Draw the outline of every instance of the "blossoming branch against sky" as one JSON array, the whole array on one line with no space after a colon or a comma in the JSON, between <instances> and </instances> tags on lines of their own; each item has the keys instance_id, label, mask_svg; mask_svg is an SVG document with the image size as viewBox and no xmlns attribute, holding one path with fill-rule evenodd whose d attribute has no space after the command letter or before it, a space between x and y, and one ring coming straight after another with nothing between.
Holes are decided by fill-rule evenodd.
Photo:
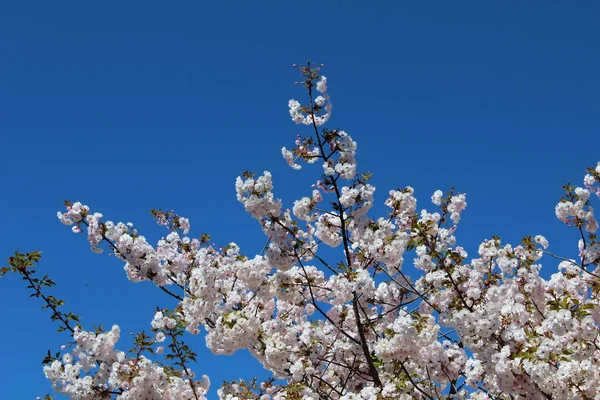
<instances>
[{"instance_id":1,"label":"blossoming branch against sky","mask_svg":"<svg viewBox=\"0 0 600 400\"><path fill-rule=\"evenodd\" d=\"M178 226L196 236L207 231L221 248L234 241L246 255L261 254L266 240L252 216L264 215L263 205L250 202L254 184L236 177L248 169L259 173L261 190L273 184L275 194L298 219L311 221L314 205L320 202L319 186L310 187L324 166L303 163L320 154L295 135L306 135L305 91L297 84L298 65L309 59L322 63L329 80L319 82L316 104L324 107L320 122L339 130L340 161L331 163L324 172L351 178L357 169L374 174L368 185L339 194L350 208L359 194L375 216L385 215L389 205L416 197L418 210L442 203L444 192L453 187L467 197L453 196L451 221L460 218L459 243L470 258L477 254L480 242L497 234L506 243L518 243L523 236L544 235L553 253L577 258L579 234L556 218L569 219L576 210L567 206L555 207L568 180L583 188L584 169L600 160L600 76L600 30L596 22L600 6L595 3L510 3L416 4L400 2L216 2L206 3L122 2L116 4L7 2L0 4L0 151L1 204L4 210L1 263L17 250L43 252L38 270L58 283L54 291L79 316L86 330L102 323L108 339L120 335L119 348L130 349L135 333L157 327L168 334L168 325L151 324L157 307L174 307L178 302L148 282L132 284L124 273L122 260L92 253L82 236L72 234L55 218L65 199L79 200L112 221L131 222L153 244L165 235L149 213L151 209L173 210L187 218ZM0 335L4 345L0 370L3 397L32 399L51 391L40 364L49 349L55 352L72 339L67 333L59 333L38 299L28 299L23 283L8 276L0 281L0 299L5 320ZM187 336L198 356L194 372L211 376L211 400L223 380L271 376L244 350L229 356L213 356L200 336ZM333 219L325 214L315 222L316 236L326 245L342 243ZM545 257L541 275L546 278L556 271L560 261ZM424 250L417 250L417 268L428 269ZM278 268L288 269L290 260L276 258L271 245L271 256ZM213 334L207 343L227 354L226 343L221 346ZM265 267L258 260L253 271ZM415 193L400 190L410 185Z\"/></svg>"}]
</instances>

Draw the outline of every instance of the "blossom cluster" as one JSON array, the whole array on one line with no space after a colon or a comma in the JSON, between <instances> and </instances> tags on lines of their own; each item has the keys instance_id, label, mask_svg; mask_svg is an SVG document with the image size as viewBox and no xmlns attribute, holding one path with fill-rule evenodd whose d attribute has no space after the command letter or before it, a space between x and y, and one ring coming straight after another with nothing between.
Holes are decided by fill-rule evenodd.
<instances>
[{"instance_id":1,"label":"blossom cluster","mask_svg":"<svg viewBox=\"0 0 600 400\"><path fill-rule=\"evenodd\" d=\"M455 235L467 204L466 193L436 190L431 197L432 208L419 210L413 187L391 190L384 202L388 214L377 219L369 215L375 200L375 187L369 182L370 174L357 171L357 144L345 131L322 128L332 114L326 78L312 65L300 68L309 96L308 107L290 99L289 107L292 120L313 129L310 136L297 138L294 149L282 148L283 159L296 171L305 163L322 162L322 173L313 186L311 195L299 198L289 210L275 194L272 175L266 171L260 176L247 172L235 182L237 197L249 214L258 221L267 241L264 251L248 258L234 242L220 247L205 240L188 237L190 222L181 216L159 214L158 223L169 227L170 233L153 246L128 223L106 221L81 203L70 203L57 217L76 232L87 230L87 239L95 252L103 245L124 262L128 278L134 282L149 280L162 288L170 286L179 302L176 314L157 311L152 322L156 343L161 343L178 327L194 335L205 332L206 345L214 354L230 354L245 348L274 376L270 382L227 382L218 392L221 399L428 399L444 397L459 399L544 399L555 398L584 399L600 397L600 342L598 338L600 319L600 247L596 235L598 226L591 203L593 195L600 197L600 165L589 169L582 187L565 186L565 194L556 208L557 218L580 231L578 260L559 257L550 253L548 240L541 235L529 236L514 246L494 237L484 240L471 259ZM156 398L191 398L189 377L174 378L143 357L128 359L114 348L119 329L98 335L76 332L77 349L44 369L57 390L82 400L100 381L108 389ZM542 257L559 268L548 280L540 274ZM98 371L82 383L78 373L93 368ZM195 387L203 394L209 386L198 382ZM134 369L138 377L128 379Z\"/></svg>"},{"instance_id":2,"label":"blossom cluster","mask_svg":"<svg viewBox=\"0 0 600 400\"><path fill-rule=\"evenodd\" d=\"M128 357L125 352L114 349L120 335L120 329L115 324L109 332L92 332L76 329L73 335L74 347L71 351L63 354L61 358L55 359L44 367L44 374L51 381L56 392L74 399L87 399L91 400L113 395L116 399L123 400L144 398L149 399L204 399L210 384L208 377L204 376L204 380L196 381L190 370L188 376L177 376L172 370L152 361L143 355L136 357Z\"/></svg>"}]
</instances>

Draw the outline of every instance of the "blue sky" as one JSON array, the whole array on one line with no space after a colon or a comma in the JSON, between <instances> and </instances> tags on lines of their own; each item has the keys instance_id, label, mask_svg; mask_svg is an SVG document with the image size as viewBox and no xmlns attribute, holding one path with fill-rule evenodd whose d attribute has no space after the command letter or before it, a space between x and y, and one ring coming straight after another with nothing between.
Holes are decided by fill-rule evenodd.
<instances>
[{"instance_id":1,"label":"blue sky","mask_svg":"<svg viewBox=\"0 0 600 400\"><path fill-rule=\"evenodd\" d=\"M514 243L524 235L545 234L557 254L575 256L577 235L560 224L553 215L565 181L581 182L584 169L600 160L600 29L596 21L600 8L597 2L408 2L331 1L193 2L126 1L103 3L81 2L7 1L0 3L0 208L4 210L0 259L5 260L15 249L44 251L40 269L58 281L57 296L67 301L66 309L81 315L84 326L121 324L125 350L128 346L128 332L148 329L155 307L173 304L151 284L130 284L116 259L91 253L84 237L75 235L55 218L65 199L82 201L114 221L131 221L153 242L163 234L147 214L151 208L173 209L192 220L192 233L210 232L218 245L236 241L249 256L261 250L264 240L258 226L235 199L234 178L245 170L273 172L276 191L287 203L310 193L310 183L317 179L318 167L297 172L288 169L280 154L281 146L292 146L296 135L311 133L292 123L286 110L289 97L303 99L304 92L293 84L298 74L290 65L310 59L324 64L334 111L329 127L345 129L358 143L358 169L372 171L380 205L390 189L412 185L422 207L433 208L428 200L434 190L452 187L467 193L468 207L456 236L473 256L481 240L497 234ZM0 380L5 398L34 398L49 391L40 363L48 348L55 350L69 339L56 333L40 303L29 299L22 282L10 277L0 280L2 312ZM188 338L201 357L195 371L211 375L214 399L221 380L261 374L259 365L243 354L218 358L206 353L202 337ZM550 274L557 263L546 258L545 269Z\"/></svg>"}]
</instances>

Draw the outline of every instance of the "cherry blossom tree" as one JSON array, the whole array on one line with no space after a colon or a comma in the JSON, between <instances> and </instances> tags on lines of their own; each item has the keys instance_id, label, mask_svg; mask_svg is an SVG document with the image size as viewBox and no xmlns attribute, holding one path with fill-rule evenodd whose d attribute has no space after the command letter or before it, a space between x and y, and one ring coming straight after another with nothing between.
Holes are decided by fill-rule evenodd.
<instances>
[{"instance_id":1,"label":"cherry blossom tree","mask_svg":"<svg viewBox=\"0 0 600 400\"><path fill-rule=\"evenodd\" d=\"M587 170L582 187L564 186L565 194L556 207L556 217L579 232L579 258L570 260L549 252L549 242L542 236L526 237L514 246L494 236L480 243L477 256L470 258L457 241L457 226L467 205L465 193L436 191L431 197L432 211L418 209L413 187L390 191L386 200L387 214L377 218L370 215L376 189L370 183L370 174L357 171L356 142L344 131L325 128L331 114L331 104L321 67L309 63L299 68L308 97L304 102L289 100L290 116L295 123L306 126L308 134L297 138L293 147L281 149L288 166L299 171L305 162L322 164L322 173L307 195L288 208L276 197L271 173L244 173L235 183L238 200L258 222L268 242L261 254L246 256L234 242L222 248L211 243L209 235L190 237L190 220L171 212L152 210L153 218L170 232L153 246L130 224L110 221L80 202L66 202L66 209L57 216L77 234L85 234L93 252L109 251L125 263L124 270L130 282L150 281L179 302L176 308L157 310L151 321L152 335L138 334L129 353L117 349L120 328L84 330L77 315L60 311L64 302L44 292L55 283L35 271L40 253L15 254L1 273L20 273L34 296L42 300L62 329L71 334L73 342L45 358L44 372L55 392L77 399L204 399L210 384L208 377L199 378L191 366L197 356L183 340L189 335L205 335L208 348L215 354L230 354L245 348L273 375L265 382L229 381L216 390L221 399L506 399L600 399L600 351L597 328L600 321L600 247L591 200L600 196L600 164ZM548 280L540 276L542 256L560 265ZM152 360L160 353L166 362Z\"/></svg>"}]
</instances>

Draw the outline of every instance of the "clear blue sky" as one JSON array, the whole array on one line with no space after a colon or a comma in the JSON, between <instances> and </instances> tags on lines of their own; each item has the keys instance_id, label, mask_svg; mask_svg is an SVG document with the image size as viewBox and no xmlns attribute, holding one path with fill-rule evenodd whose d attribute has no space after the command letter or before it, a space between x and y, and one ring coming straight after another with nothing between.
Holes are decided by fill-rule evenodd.
<instances>
[{"instance_id":1,"label":"clear blue sky","mask_svg":"<svg viewBox=\"0 0 600 400\"><path fill-rule=\"evenodd\" d=\"M162 234L147 213L152 208L173 209L192 220L192 233L210 232L217 244L236 241L248 255L259 252L264 242L258 226L235 199L234 180L243 170L272 171L277 193L291 206L291 200L307 195L319 169L293 172L279 155L282 145L292 146L296 134L310 134L290 121L286 107L289 97L304 98L291 64L309 59L325 64L334 109L330 126L345 129L357 140L359 169L373 172L380 205L390 189L412 185L422 206L432 208L428 200L435 189L453 186L466 193L469 204L457 236L473 256L480 241L495 234L514 242L528 234L545 234L555 252L574 257L577 236L554 219L554 206L566 181L582 182L584 168L600 160L600 32L598 3L561 1L448 2L340 1L87 2L3 1L0 6L0 207L3 211L0 257L4 261L15 249L44 251L40 268L58 281L57 297L67 300L66 309L81 315L84 326L121 324L125 350L129 345L128 332L149 329L154 307L173 303L150 284L130 284L116 259L91 253L83 236L76 236L55 219L64 199L80 200L114 221L132 221L154 243ZM22 282L10 277L0 281L0 301L2 313L0 378L3 399L31 399L50 391L40 363L48 348L57 349L68 337L56 333L40 303L29 298ZM260 365L243 355L215 358L206 352L202 337L189 338L201 357L195 371L212 376L214 399L221 380L260 374ZM545 267L549 274L557 264L546 259Z\"/></svg>"}]
</instances>

